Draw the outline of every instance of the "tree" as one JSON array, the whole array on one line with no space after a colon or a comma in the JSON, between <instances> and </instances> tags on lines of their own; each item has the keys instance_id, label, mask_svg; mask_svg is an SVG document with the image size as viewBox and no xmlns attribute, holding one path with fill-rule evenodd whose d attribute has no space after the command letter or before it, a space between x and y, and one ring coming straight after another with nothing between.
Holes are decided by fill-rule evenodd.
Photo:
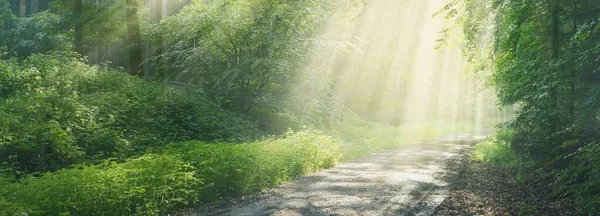
<instances>
[{"instance_id":1,"label":"tree","mask_svg":"<svg viewBox=\"0 0 600 216\"><path fill-rule=\"evenodd\" d=\"M74 4L75 24L75 50L78 54L83 55L85 54L83 48L83 34L82 19L81 21L82 16L83 0L74 0Z\"/></svg>"},{"instance_id":2,"label":"tree","mask_svg":"<svg viewBox=\"0 0 600 216\"><path fill-rule=\"evenodd\" d=\"M463 25L463 32L466 37L464 46L471 59L477 61L490 71L489 83L496 87L498 97L504 105L518 104L522 107L512 125L518 132L517 139L512 143L513 147L532 158L540 164L557 170L562 175L563 183L568 184L562 192L572 192L578 196L583 206L590 212L598 212L600 203L597 199L597 192L585 188L598 188L600 181L591 180L600 172L597 159L597 151L600 140L600 57L600 2L592 0L545 0L541 1L529 0L522 1L510 0L457 0L447 6L450 17L457 17ZM492 60L479 61L478 57L482 52ZM479 13L491 18L483 20ZM494 26L491 30L485 30L489 26Z\"/></svg>"},{"instance_id":3,"label":"tree","mask_svg":"<svg viewBox=\"0 0 600 216\"><path fill-rule=\"evenodd\" d=\"M137 76L141 76L145 73L142 72L143 68L141 66L143 59L142 47L138 14L138 4L137 0L126 0L127 31L127 43L129 47L129 71L131 75Z\"/></svg>"},{"instance_id":4,"label":"tree","mask_svg":"<svg viewBox=\"0 0 600 216\"><path fill-rule=\"evenodd\" d=\"M230 1L219 0L208 3L198 1L187 7L182 12L164 20L159 25L160 30L156 34L155 41L159 41L162 36L170 46L169 51L163 53L160 58L169 63L167 78L201 86L211 98L227 108L248 114L265 111L277 106L276 99L286 91L286 83L293 79L297 68L310 44L307 38L315 34L320 26L331 14L332 1L324 0L294 0L252 0Z\"/></svg>"},{"instance_id":5,"label":"tree","mask_svg":"<svg viewBox=\"0 0 600 216\"><path fill-rule=\"evenodd\" d=\"M19 9L19 17L24 17L27 15L26 12L27 7L26 9L27 1L25 0L20 0Z\"/></svg>"}]
</instances>

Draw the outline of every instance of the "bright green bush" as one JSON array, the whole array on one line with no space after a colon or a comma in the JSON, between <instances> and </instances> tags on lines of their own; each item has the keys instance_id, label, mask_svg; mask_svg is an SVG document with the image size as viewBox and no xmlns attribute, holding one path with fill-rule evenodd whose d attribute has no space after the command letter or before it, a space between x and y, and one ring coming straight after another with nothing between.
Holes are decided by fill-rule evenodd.
<instances>
[{"instance_id":1,"label":"bright green bush","mask_svg":"<svg viewBox=\"0 0 600 216\"><path fill-rule=\"evenodd\" d=\"M238 141L249 140L260 134L253 123L248 121L240 115L225 111L206 99L199 90L172 87L163 83L144 80L130 76L119 71L97 66L90 66L66 54L41 55L36 53L23 61L11 60L0 60L0 133L0 162L5 162L17 171L28 173L39 171L53 171L84 161L98 162L110 157L122 159L154 151L169 143L191 140L212 141L218 140L229 141Z\"/></svg>"},{"instance_id":2,"label":"bright green bush","mask_svg":"<svg viewBox=\"0 0 600 216\"><path fill-rule=\"evenodd\" d=\"M7 179L0 182L0 206L4 208L0 213L10 215L25 212L31 215L129 215L137 214L150 215L161 214L182 206L193 203L199 200L210 201L252 193L276 186L301 175L305 175L335 165L341 157L339 142L313 129L295 133L289 132L284 138L274 138L245 144L207 144L198 141L171 144L163 150L165 155L147 155L120 163L108 160L98 165L79 165L69 169L63 169L53 173L46 173L39 176L28 176L17 181Z\"/></svg>"},{"instance_id":3,"label":"bright green bush","mask_svg":"<svg viewBox=\"0 0 600 216\"><path fill-rule=\"evenodd\" d=\"M226 197L233 197L260 191L280 184L301 175L307 175L320 169L332 167L341 158L340 145L337 141L314 130L308 130L296 133L288 133L285 138L267 140L243 144L207 144L200 142L184 142L170 145L165 151L171 154L181 155L183 159L198 168L197 176L205 181L205 186L200 190L201 200L211 201Z\"/></svg>"},{"instance_id":4,"label":"bright green bush","mask_svg":"<svg viewBox=\"0 0 600 216\"><path fill-rule=\"evenodd\" d=\"M0 200L0 205L8 206L10 211L28 211L24 206L38 211L27 212L31 215L155 215L198 201L198 194L196 190L203 182L195 176L195 168L173 156L157 155L146 155L138 158L130 159L123 163L117 163L109 161L99 165L83 165L70 169L66 169L53 173L47 173L37 177L32 176L22 179L17 183L11 183L0 189L0 196L5 198Z\"/></svg>"},{"instance_id":5,"label":"bright green bush","mask_svg":"<svg viewBox=\"0 0 600 216\"><path fill-rule=\"evenodd\" d=\"M9 165L14 169L19 171L30 172L49 170L56 170L78 161L83 155L78 146L74 143L68 127L62 127L59 120L61 114L65 114L50 97L43 97L41 98L28 98L10 99L3 104L0 104L0 147L0 162Z\"/></svg>"},{"instance_id":6,"label":"bright green bush","mask_svg":"<svg viewBox=\"0 0 600 216\"><path fill-rule=\"evenodd\" d=\"M42 74L35 68L31 68L22 70L15 67L16 63L14 60L6 60L4 61L0 61L0 100L7 98L21 92L29 90L38 85L41 79ZM0 55L1 58L1 52Z\"/></svg>"},{"instance_id":7,"label":"bright green bush","mask_svg":"<svg viewBox=\"0 0 600 216\"><path fill-rule=\"evenodd\" d=\"M512 137L514 136L514 131L509 129L498 129L495 135L478 143L475 147L473 155L472 154L473 159L481 163L493 164L505 167L516 167L524 164L525 162L515 151L511 146Z\"/></svg>"}]
</instances>

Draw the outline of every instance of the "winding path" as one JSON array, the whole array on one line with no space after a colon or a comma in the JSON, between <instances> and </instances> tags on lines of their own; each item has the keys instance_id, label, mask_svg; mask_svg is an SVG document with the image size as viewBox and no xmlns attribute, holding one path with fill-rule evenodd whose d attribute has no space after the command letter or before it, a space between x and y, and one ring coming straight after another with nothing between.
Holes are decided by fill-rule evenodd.
<instances>
[{"instance_id":1,"label":"winding path","mask_svg":"<svg viewBox=\"0 0 600 216\"><path fill-rule=\"evenodd\" d=\"M188 215L230 215L234 216L251 215L284 215L288 216L301 215L431 215L435 209L447 196L447 184L442 177L452 172L451 161L457 159L475 144L477 140L485 138L469 133L416 143L379 153L363 159L349 162L315 174L311 176L306 176L267 192L221 205L204 205L183 214Z\"/></svg>"}]
</instances>

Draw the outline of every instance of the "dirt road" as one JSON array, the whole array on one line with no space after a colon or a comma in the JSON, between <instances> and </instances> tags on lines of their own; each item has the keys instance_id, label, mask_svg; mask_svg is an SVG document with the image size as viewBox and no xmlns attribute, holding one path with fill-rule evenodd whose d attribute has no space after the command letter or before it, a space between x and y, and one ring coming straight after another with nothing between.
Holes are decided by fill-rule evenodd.
<instances>
[{"instance_id":1,"label":"dirt road","mask_svg":"<svg viewBox=\"0 0 600 216\"><path fill-rule=\"evenodd\" d=\"M461 134L453 136L406 145L399 148L376 154L364 159L349 162L315 174L311 176L303 177L265 193L230 202L222 205L207 205L188 211L184 215L230 215L234 216L247 215L385 215L431 215L435 209L447 196L447 184L442 177L451 173L451 161L457 159L474 145L476 141L485 137L471 134Z\"/></svg>"}]
</instances>

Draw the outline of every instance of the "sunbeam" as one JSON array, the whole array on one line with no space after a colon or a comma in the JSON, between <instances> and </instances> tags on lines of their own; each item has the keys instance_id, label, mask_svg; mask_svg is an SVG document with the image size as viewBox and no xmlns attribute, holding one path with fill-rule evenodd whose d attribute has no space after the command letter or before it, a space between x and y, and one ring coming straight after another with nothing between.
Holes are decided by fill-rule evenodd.
<instances>
[{"instance_id":1,"label":"sunbeam","mask_svg":"<svg viewBox=\"0 0 600 216\"><path fill-rule=\"evenodd\" d=\"M297 83L313 83L311 79L322 79L317 86L305 87L295 94L317 94L321 91L329 91L347 107L363 119L396 126L419 125L425 127L437 126L447 128L451 131L473 130L491 126L501 119L492 90L479 85L461 52L460 47L455 45L440 46L443 31L453 26L453 20L432 16L449 2L434 0L416 0L404 1L387 0L383 1L369 1L363 15L350 23L337 19L331 21L326 32L314 49L312 58L308 61L304 75L299 77ZM343 41L336 44L330 44L323 41Z\"/></svg>"}]
</instances>

